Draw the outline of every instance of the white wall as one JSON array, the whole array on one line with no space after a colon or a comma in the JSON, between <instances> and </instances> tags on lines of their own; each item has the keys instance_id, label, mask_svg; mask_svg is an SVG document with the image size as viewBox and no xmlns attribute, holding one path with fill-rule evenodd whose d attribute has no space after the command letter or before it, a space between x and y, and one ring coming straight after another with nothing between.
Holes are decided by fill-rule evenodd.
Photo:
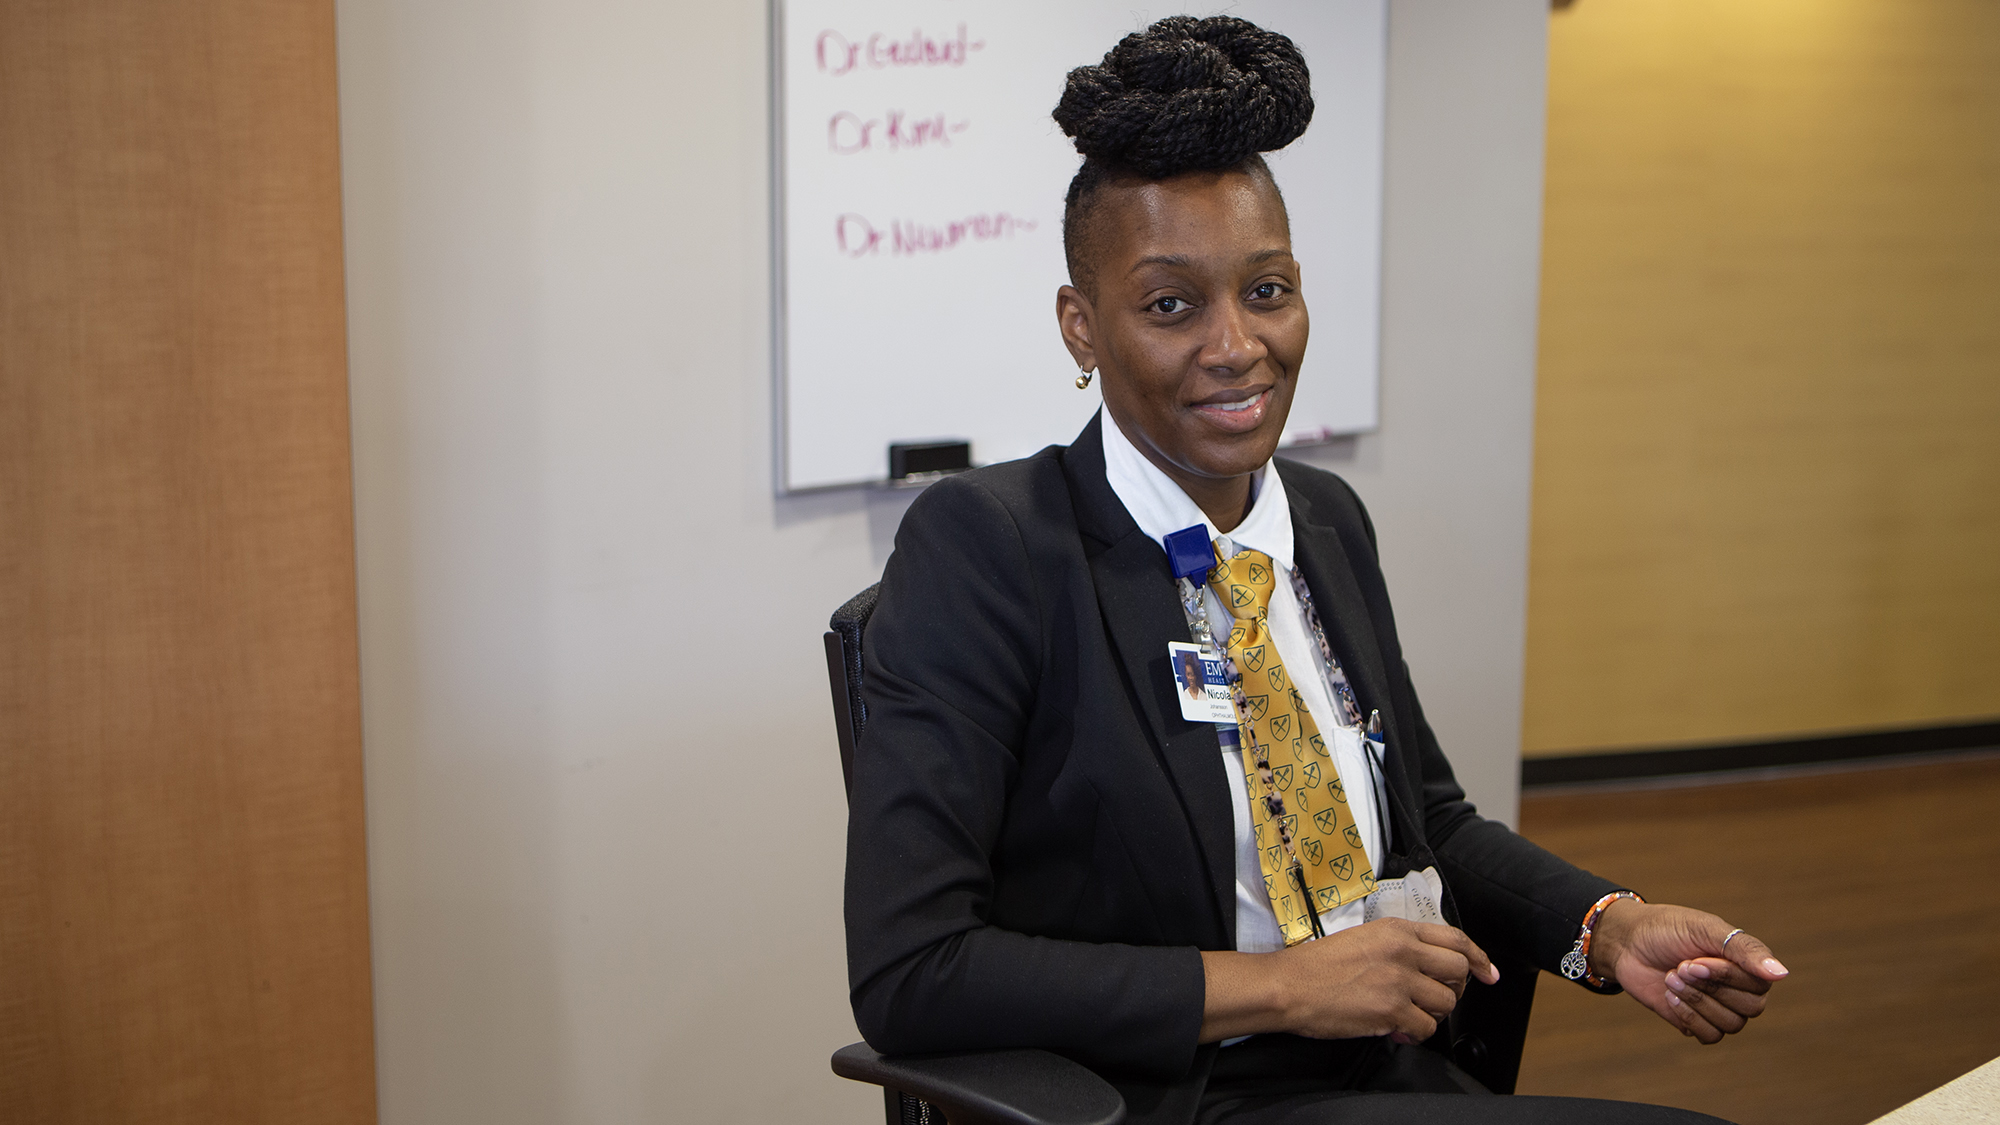
<instances>
[{"instance_id":1,"label":"white wall","mask_svg":"<svg viewBox=\"0 0 2000 1125\"><path fill-rule=\"evenodd\" d=\"M831 607L877 575L905 500L860 492L774 500L770 476L766 16L762 3L617 0L340 0L339 17L371 876L381 1109L384 1123L879 1121L877 1095L829 1075L826 1054L855 1036L846 1003L838 900L844 815L818 634ZM1374 508L1411 658L1435 721L1477 797L1511 817L1518 744L1546 7L1540 0L1398 0L1392 13L1383 433L1315 456L1353 479ZM727 667L749 688L733 713L683 707L673 684ZM715 700L712 681L681 694Z\"/></svg>"},{"instance_id":2,"label":"white wall","mask_svg":"<svg viewBox=\"0 0 2000 1125\"><path fill-rule=\"evenodd\" d=\"M1396 0L1392 3L1388 102L1382 428L1336 456L1313 459L1352 481L1373 515L1405 651L1426 711L1467 790L1487 813L1513 824L1518 803L1546 80L1548 3L1532 0Z\"/></svg>"}]
</instances>

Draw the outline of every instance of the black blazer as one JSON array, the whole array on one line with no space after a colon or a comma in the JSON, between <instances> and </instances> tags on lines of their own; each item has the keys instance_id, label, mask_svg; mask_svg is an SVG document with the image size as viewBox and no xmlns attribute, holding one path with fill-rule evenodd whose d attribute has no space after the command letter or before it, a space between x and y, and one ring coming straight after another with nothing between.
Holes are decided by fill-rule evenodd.
<instances>
[{"instance_id":1,"label":"black blazer","mask_svg":"<svg viewBox=\"0 0 2000 1125\"><path fill-rule=\"evenodd\" d=\"M1074 444L946 479L926 490L905 515L865 640L867 725L853 761L845 903L851 998L861 1034L885 1054L1037 1046L1062 1053L1111 1076L1137 1105L1197 1097L1211 1053L1196 1050L1205 990L1199 951L1234 947L1234 829L1225 762L1212 726L1181 719L1165 646L1188 635L1163 546L1144 535L1108 485L1099 425L1093 420ZM1351 488L1333 473L1279 460L1294 523L1295 555L1363 710L1380 709L1386 733L1392 839L1382 878L1436 863L1447 885L1446 913L1496 957L1554 970L1592 902L1615 888L1475 813L1424 719L1402 656L1367 514Z\"/></svg>"}]
</instances>

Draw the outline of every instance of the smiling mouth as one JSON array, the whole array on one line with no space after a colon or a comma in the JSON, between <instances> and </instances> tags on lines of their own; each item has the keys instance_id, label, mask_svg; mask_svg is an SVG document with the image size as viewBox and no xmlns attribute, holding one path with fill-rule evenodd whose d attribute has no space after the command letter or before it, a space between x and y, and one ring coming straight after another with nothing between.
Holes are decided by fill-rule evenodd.
<instances>
[{"instance_id":1,"label":"smiling mouth","mask_svg":"<svg viewBox=\"0 0 2000 1125\"><path fill-rule=\"evenodd\" d=\"M1192 412L1220 431L1231 434L1244 434L1258 430L1266 419L1272 388L1268 387L1247 398L1231 402L1205 402L1192 405Z\"/></svg>"},{"instance_id":2,"label":"smiling mouth","mask_svg":"<svg viewBox=\"0 0 2000 1125\"><path fill-rule=\"evenodd\" d=\"M1270 391L1266 390L1260 392L1256 395L1236 403L1215 403L1201 404L1202 408L1218 410L1228 413L1236 413L1248 410L1262 402Z\"/></svg>"}]
</instances>

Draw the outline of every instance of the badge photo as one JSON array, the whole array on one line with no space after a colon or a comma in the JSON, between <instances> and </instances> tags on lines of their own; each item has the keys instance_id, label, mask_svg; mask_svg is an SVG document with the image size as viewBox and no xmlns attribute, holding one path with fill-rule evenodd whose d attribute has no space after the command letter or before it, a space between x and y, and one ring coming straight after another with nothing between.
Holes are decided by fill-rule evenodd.
<instances>
[{"instance_id":1,"label":"badge photo","mask_svg":"<svg viewBox=\"0 0 2000 1125\"><path fill-rule=\"evenodd\" d=\"M1234 725L1237 721L1224 674L1222 660L1214 651L1191 643L1169 642L1169 662L1183 718L1189 721Z\"/></svg>"}]
</instances>

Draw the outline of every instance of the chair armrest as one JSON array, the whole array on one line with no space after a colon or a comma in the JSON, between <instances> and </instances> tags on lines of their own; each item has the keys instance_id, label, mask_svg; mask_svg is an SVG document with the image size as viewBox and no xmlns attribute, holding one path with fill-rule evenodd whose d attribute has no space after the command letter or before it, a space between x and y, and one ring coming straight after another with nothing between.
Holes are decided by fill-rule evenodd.
<instances>
[{"instance_id":1,"label":"chair armrest","mask_svg":"<svg viewBox=\"0 0 2000 1125\"><path fill-rule=\"evenodd\" d=\"M839 1076L900 1091L938 1106L952 1125L1121 1125L1127 1109L1117 1090L1088 1068L1048 1051L1028 1049L917 1056L885 1057L860 1042L834 1052L831 1069Z\"/></svg>"}]
</instances>

